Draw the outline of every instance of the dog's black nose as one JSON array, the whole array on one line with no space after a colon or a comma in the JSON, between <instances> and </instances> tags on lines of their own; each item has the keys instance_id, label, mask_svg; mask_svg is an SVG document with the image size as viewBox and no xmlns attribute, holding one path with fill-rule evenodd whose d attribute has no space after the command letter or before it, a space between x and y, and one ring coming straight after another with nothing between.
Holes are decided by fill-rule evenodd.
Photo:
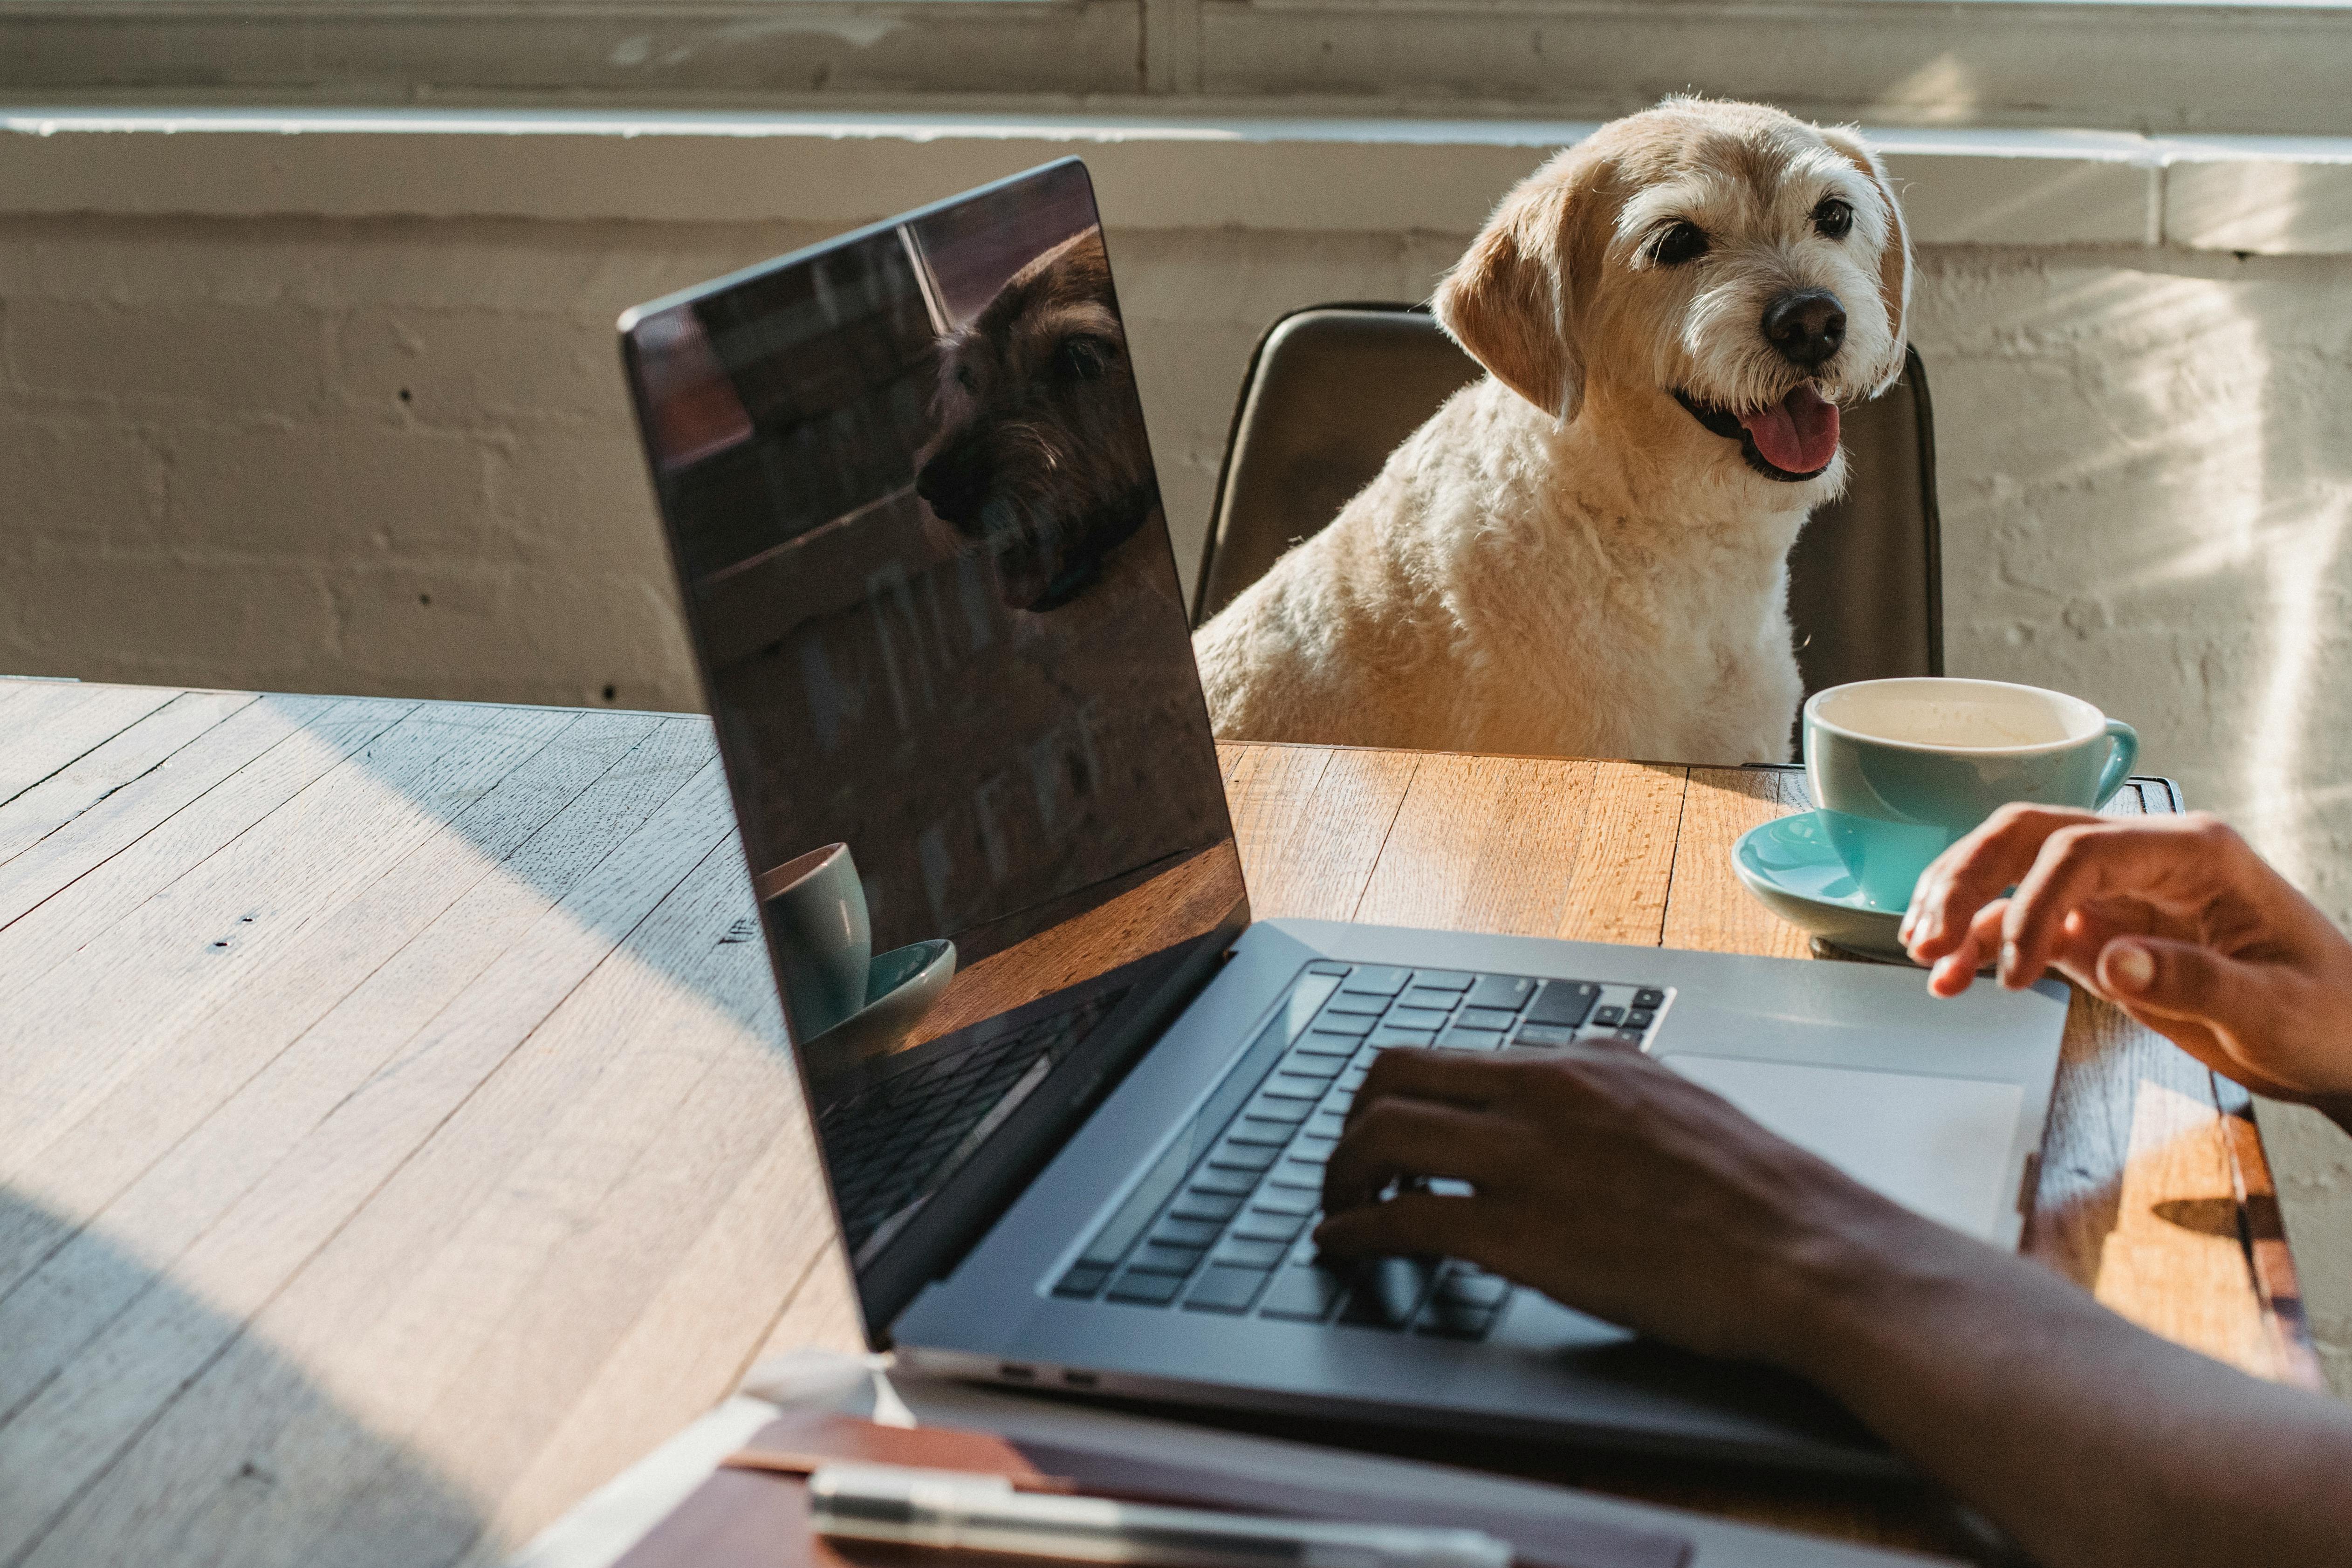
<instances>
[{"instance_id":1,"label":"dog's black nose","mask_svg":"<svg viewBox=\"0 0 2352 1568\"><path fill-rule=\"evenodd\" d=\"M1763 315L1762 333L1786 359L1808 370L1820 366L1838 351L1845 333L1846 319L1841 301L1827 289L1815 288L1793 291L1776 299Z\"/></svg>"}]
</instances>

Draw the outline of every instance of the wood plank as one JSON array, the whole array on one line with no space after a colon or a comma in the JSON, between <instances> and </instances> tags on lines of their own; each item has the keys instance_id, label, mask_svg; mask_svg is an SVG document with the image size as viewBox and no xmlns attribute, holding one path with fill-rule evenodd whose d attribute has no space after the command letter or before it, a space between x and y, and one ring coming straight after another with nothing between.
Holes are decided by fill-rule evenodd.
<instances>
[{"instance_id":1,"label":"wood plank","mask_svg":"<svg viewBox=\"0 0 2352 1568\"><path fill-rule=\"evenodd\" d=\"M753 1362L745 1347L757 1344L795 1279L804 1281L819 1260L838 1260L832 1243L834 1221L806 1141L785 1134L776 1137L766 1158L740 1184L725 1208L582 1390L577 1401L538 1445L527 1466L488 1511L477 1543L459 1562L461 1568L493 1568L583 1496L616 1475L734 1390ZM863 1350L854 1330L848 1342L824 1341L835 1349Z\"/></svg>"},{"instance_id":2,"label":"wood plank","mask_svg":"<svg viewBox=\"0 0 2352 1568\"><path fill-rule=\"evenodd\" d=\"M1227 789L1254 918L1354 919L1365 888L1423 754L1268 744L1234 748Z\"/></svg>"},{"instance_id":3,"label":"wood plank","mask_svg":"<svg viewBox=\"0 0 2352 1568\"><path fill-rule=\"evenodd\" d=\"M153 894L124 909L103 898L96 914L77 894L89 877L0 934L0 967L38 977L18 988L0 1058L13 1093L0 1107L0 1179L19 1179L48 1143L184 1025L247 985L285 950L575 721L570 711L434 706L412 715L314 780L197 864L157 865L156 833L105 868L144 869ZM80 1051L57 1051L58 1040L81 1041Z\"/></svg>"},{"instance_id":4,"label":"wood plank","mask_svg":"<svg viewBox=\"0 0 2352 1568\"><path fill-rule=\"evenodd\" d=\"M7 743L0 747L0 803L6 803L81 758L179 695L169 688L79 685L60 689L66 698L37 719L27 721L20 706L0 720Z\"/></svg>"},{"instance_id":5,"label":"wood plank","mask_svg":"<svg viewBox=\"0 0 2352 1568\"><path fill-rule=\"evenodd\" d=\"M1591 765L1583 762L1432 754L1420 759L1353 917L1367 924L1525 935L1550 935L1559 925L1577 871L1580 841L1591 800Z\"/></svg>"},{"instance_id":6,"label":"wood plank","mask_svg":"<svg viewBox=\"0 0 2352 1568\"><path fill-rule=\"evenodd\" d=\"M110 797L129 787L209 730L259 700L251 693L192 692L179 695L102 744L0 806L0 863L13 859Z\"/></svg>"},{"instance_id":7,"label":"wood plank","mask_svg":"<svg viewBox=\"0 0 2352 1568\"><path fill-rule=\"evenodd\" d=\"M2215 1074L2214 1089L2222 1112L2242 1240L2246 1249L2249 1271L2271 1341L2276 1380L2326 1394L2330 1390L2308 1329L2296 1266L2287 1241L2275 1186L2254 1113L2252 1095L2239 1084Z\"/></svg>"},{"instance_id":8,"label":"wood plank","mask_svg":"<svg viewBox=\"0 0 2352 1568\"><path fill-rule=\"evenodd\" d=\"M725 839L312 1260L255 1324L269 1339L303 1344L307 1375L340 1396L332 1408L305 1395L279 1411L247 1391L242 1423L270 1469L311 1500L304 1520L199 1512L186 1527L198 1552L253 1567L316 1562L331 1536L337 1560L356 1565L449 1562L473 1545L481 1528L476 1501L502 1496L717 1218L733 1190L803 1118L763 953L751 945L718 940L753 904L737 846ZM699 1372L693 1408L720 1398L782 1295L782 1286L816 1245L770 1232L778 1249L755 1260L770 1277L749 1301L703 1302ZM353 1465L328 1445L349 1415L467 1483L467 1501L452 1510L389 1460ZM676 1429L646 1419L680 1407L614 1413L640 1452ZM340 1297L347 1275L379 1281L378 1292L321 1318L316 1307ZM380 1254L389 1236L404 1239L407 1268L388 1277Z\"/></svg>"},{"instance_id":9,"label":"wood plank","mask_svg":"<svg viewBox=\"0 0 2352 1568\"><path fill-rule=\"evenodd\" d=\"M384 699L262 698L39 843L0 866L0 943L6 943L34 910L52 923L73 923L53 946L93 933L137 904L396 724L418 705ZM11 975L32 972L12 963Z\"/></svg>"},{"instance_id":10,"label":"wood plank","mask_svg":"<svg viewBox=\"0 0 2352 1568\"><path fill-rule=\"evenodd\" d=\"M1552 935L1566 939L1650 946L1660 945L1664 937L1680 821L1688 784L1688 769L1663 765L1607 761L1591 764L1592 793L1574 874Z\"/></svg>"},{"instance_id":11,"label":"wood plank","mask_svg":"<svg viewBox=\"0 0 2352 1568\"><path fill-rule=\"evenodd\" d=\"M488 1159L472 1165L475 1181L441 1186L434 1207L370 1202L463 1107L484 1151L520 1160L561 1112L563 1089L591 1080L627 1041L618 1030L582 1042L522 1094L482 1092L490 1075L730 831L724 789L716 763L709 764L311 1130L172 1268L182 1292L148 1292L62 1369L0 1434L0 1563L21 1552L30 1563L133 1561L162 1554L194 1511L217 1504L233 1516L240 1468L293 1409L312 1404L362 1414L321 1441L322 1458L362 1431L375 1380L397 1375L397 1354L343 1386L321 1387L308 1370L334 1363L334 1345L363 1333L461 1218L485 1200L505 1166ZM331 1240L337 1242L335 1270L304 1267ZM268 1454L253 1461L274 1477L279 1459ZM269 1323L247 1328L268 1307Z\"/></svg>"},{"instance_id":12,"label":"wood plank","mask_svg":"<svg viewBox=\"0 0 2352 1568\"><path fill-rule=\"evenodd\" d=\"M218 1009L163 1048L59 1139L31 1178L40 1218L0 1225L0 1341L13 1347L0 1372L0 1420L139 1294L152 1264L175 1259L321 1119L709 759L707 726L630 714L579 715L562 736Z\"/></svg>"},{"instance_id":13,"label":"wood plank","mask_svg":"<svg viewBox=\"0 0 2352 1568\"><path fill-rule=\"evenodd\" d=\"M1731 865L1730 848L1741 834L1768 821L1810 806L1801 774L1773 768L1695 768L1690 769L1679 823L1663 941L1669 947L1790 957L1809 956L1811 941L1807 934L1769 912L1739 883Z\"/></svg>"},{"instance_id":14,"label":"wood plank","mask_svg":"<svg viewBox=\"0 0 2352 1568\"><path fill-rule=\"evenodd\" d=\"M752 1365L808 1346L857 1354L866 1349L864 1326L845 1257L835 1241L822 1251L795 1287L783 1310L753 1358Z\"/></svg>"}]
</instances>

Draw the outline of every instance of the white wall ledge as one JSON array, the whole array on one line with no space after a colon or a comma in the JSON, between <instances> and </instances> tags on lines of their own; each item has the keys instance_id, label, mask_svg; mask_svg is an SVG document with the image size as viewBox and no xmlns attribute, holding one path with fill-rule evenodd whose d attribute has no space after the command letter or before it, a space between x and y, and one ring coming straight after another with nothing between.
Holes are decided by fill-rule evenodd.
<instances>
[{"instance_id":1,"label":"white wall ledge","mask_svg":"<svg viewBox=\"0 0 2352 1568\"><path fill-rule=\"evenodd\" d=\"M0 110L0 213L21 215L413 217L856 225L1057 156L1084 155L1096 177L1107 222L1118 227L1467 233L1479 226L1495 198L1548 152L1591 131L1590 122L1181 116L461 110L22 109ZM1927 245L2145 246L2278 255L2352 254L2352 137L2160 137L2106 131L1890 129L1872 132L1901 181L1916 242Z\"/></svg>"}]
</instances>

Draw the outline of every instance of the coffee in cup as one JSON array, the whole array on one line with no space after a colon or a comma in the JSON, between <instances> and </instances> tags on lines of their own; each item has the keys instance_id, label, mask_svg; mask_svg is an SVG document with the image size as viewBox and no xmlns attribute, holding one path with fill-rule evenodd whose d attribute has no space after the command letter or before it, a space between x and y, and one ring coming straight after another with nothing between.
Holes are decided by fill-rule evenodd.
<instances>
[{"instance_id":1,"label":"coffee in cup","mask_svg":"<svg viewBox=\"0 0 2352 1568\"><path fill-rule=\"evenodd\" d=\"M1809 785L1830 840L1867 900L1890 911L1906 906L1919 874L1937 855L2005 804L2015 801L2096 809L2116 793L2137 761L2139 742L2131 726L2106 718L2095 706L2063 694L2010 683L1919 676L1855 683L1822 691L1807 701L1802 711L1803 750Z\"/></svg>"}]
</instances>

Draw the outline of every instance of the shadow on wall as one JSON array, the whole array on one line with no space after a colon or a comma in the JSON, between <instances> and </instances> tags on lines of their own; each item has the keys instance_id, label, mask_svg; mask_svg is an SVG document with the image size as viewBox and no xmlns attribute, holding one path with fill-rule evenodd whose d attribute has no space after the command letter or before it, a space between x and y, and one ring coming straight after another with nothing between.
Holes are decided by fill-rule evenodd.
<instances>
[{"instance_id":1,"label":"shadow on wall","mask_svg":"<svg viewBox=\"0 0 2352 1568\"><path fill-rule=\"evenodd\" d=\"M81 1568L99 1563L220 1562L249 1568L317 1562L315 1531L338 1520L336 1563L418 1568L455 1562L476 1542L483 1524L461 1493L423 1459L344 1407L242 1322L173 1286L99 1234L10 1192L0 1190L0 1563L8 1568Z\"/></svg>"}]
</instances>

